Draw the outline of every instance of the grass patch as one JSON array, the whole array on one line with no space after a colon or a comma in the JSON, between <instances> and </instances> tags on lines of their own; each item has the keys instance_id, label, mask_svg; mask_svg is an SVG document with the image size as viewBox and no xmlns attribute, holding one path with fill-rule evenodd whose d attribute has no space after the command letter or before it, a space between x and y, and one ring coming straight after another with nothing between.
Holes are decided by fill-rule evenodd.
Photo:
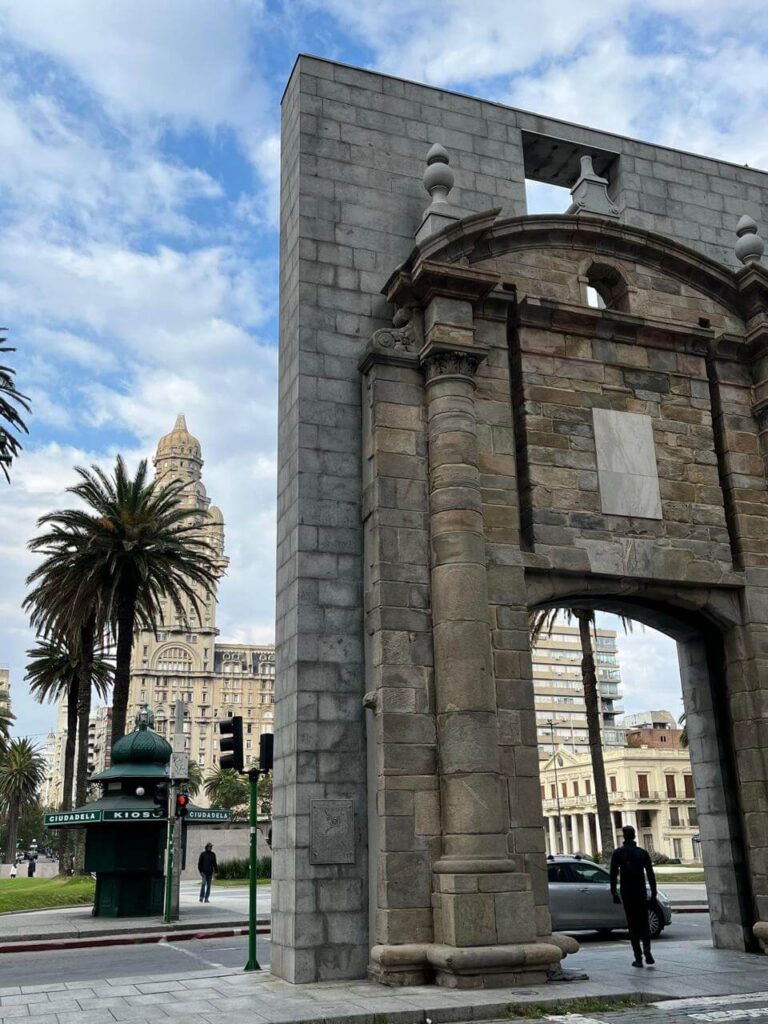
<instances>
[{"instance_id":1,"label":"grass patch","mask_svg":"<svg viewBox=\"0 0 768 1024\"><path fill-rule=\"evenodd\" d=\"M53 878L21 878L0 880L0 913L93 904L96 883L89 877Z\"/></svg>"},{"instance_id":2,"label":"grass patch","mask_svg":"<svg viewBox=\"0 0 768 1024\"><path fill-rule=\"evenodd\" d=\"M643 1005L643 1000L630 996L615 998L593 998L589 997L558 1001L547 1006L519 1004L510 1004L505 1015L505 1019L544 1019L552 1015L560 1015L570 1013L588 1014L623 1010Z\"/></svg>"},{"instance_id":3,"label":"grass patch","mask_svg":"<svg viewBox=\"0 0 768 1024\"><path fill-rule=\"evenodd\" d=\"M704 874L703 870L694 870L683 872L665 872L663 868L655 868L655 874L658 881L663 881L668 884L683 883L704 883Z\"/></svg>"}]
</instances>

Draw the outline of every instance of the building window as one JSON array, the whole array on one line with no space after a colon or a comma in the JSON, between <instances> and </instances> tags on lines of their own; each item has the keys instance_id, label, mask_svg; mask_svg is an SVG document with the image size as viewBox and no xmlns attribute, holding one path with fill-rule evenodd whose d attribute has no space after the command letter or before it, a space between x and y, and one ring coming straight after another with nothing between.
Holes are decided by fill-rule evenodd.
<instances>
[{"instance_id":1,"label":"building window","mask_svg":"<svg viewBox=\"0 0 768 1024\"><path fill-rule=\"evenodd\" d=\"M676 790L675 775L665 775L666 785L666 791L667 797L674 798L676 797Z\"/></svg>"},{"instance_id":2,"label":"building window","mask_svg":"<svg viewBox=\"0 0 768 1024\"><path fill-rule=\"evenodd\" d=\"M698 827L699 824L697 808L693 807L689 807L688 811L689 823L690 827Z\"/></svg>"},{"instance_id":3,"label":"building window","mask_svg":"<svg viewBox=\"0 0 768 1024\"><path fill-rule=\"evenodd\" d=\"M567 797L567 785L564 781L564 783L561 783L561 787L562 795L563 797Z\"/></svg>"},{"instance_id":4,"label":"building window","mask_svg":"<svg viewBox=\"0 0 768 1024\"><path fill-rule=\"evenodd\" d=\"M611 776L609 779L609 784L610 792L617 793L617 780L615 776Z\"/></svg>"},{"instance_id":5,"label":"building window","mask_svg":"<svg viewBox=\"0 0 768 1024\"><path fill-rule=\"evenodd\" d=\"M641 798L649 798L648 781L648 776L645 774L637 774L638 793Z\"/></svg>"},{"instance_id":6,"label":"building window","mask_svg":"<svg viewBox=\"0 0 768 1024\"><path fill-rule=\"evenodd\" d=\"M586 779L585 782L585 792L587 796L591 795L592 791L591 784L591 779Z\"/></svg>"},{"instance_id":7,"label":"building window","mask_svg":"<svg viewBox=\"0 0 768 1024\"><path fill-rule=\"evenodd\" d=\"M694 798L694 792L693 779L691 774L687 774L683 776L684 786L684 790L686 798Z\"/></svg>"},{"instance_id":8,"label":"building window","mask_svg":"<svg viewBox=\"0 0 768 1024\"><path fill-rule=\"evenodd\" d=\"M556 799L556 788L554 784L550 784L550 789L551 799Z\"/></svg>"},{"instance_id":9,"label":"building window","mask_svg":"<svg viewBox=\"0 0 768 1024\"><path fill-rule=\"evenodd\" d=\"M573 795L576 797L580 796L579 791L579 783L576 779L573 782Z\"/></svg>"},{"instance_id":10,"label":"building window","mask_svg":"<svg viewBox=\"0 0 768 1024\"><path fill-rule=\"evenodd\" d=\"M172 647L166 649L160 653L157 664L157 668L162 672L175 673L185 673L191 671L192 665L192 658L190 653L182 648L178 647Z\"/></svg>"},{"instance_id":11,"label":"building window","mask_svg":"<svg viewBox=\"0 0 768 1024\"><path fill-rule=\"evenodd\" d=\"M670 826L680 826L679 811L677 806L672 806L670 809Z\"/></svg>"},{"instance_id":12,"label":"building window","mask_svg":"<svg viewBox=\"0 0 768 1024\"><path fill-rule=\"evenodd\" d=\"M673 839L673 857L679 860L682 859L682 839Z\"/></svg>"}]
</instances>

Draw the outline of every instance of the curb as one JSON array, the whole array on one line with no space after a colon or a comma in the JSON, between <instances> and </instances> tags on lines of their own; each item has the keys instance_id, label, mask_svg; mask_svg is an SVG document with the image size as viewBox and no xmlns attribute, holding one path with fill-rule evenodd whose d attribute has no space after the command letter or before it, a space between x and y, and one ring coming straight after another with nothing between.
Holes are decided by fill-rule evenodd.
<instances>
[{"instance_id":1,"label":"curb","mask_svg":"<svg viewBox=\"0 0 768 1024\"><path fill-rule=\"evenodd\" d=\"M118 934L97 936L64 938L35 941L23 940L11 943L0 943L0 954L27 952L45 952L54 950L134 945L232 937L249 934L248 925L224 928L192 929L159 933ZM257 934L270 934L269 926L257 926Z\"/></svg>"}]
</instances>

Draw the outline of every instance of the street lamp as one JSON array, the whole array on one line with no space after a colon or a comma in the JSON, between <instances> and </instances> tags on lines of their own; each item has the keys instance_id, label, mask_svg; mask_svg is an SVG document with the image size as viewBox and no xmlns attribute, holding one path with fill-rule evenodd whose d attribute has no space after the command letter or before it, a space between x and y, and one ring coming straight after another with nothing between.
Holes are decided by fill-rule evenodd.
<instances>
[{"instance_id":1,"label":"street lamp","mask_svg":"<svg viewBox=\"0 0 768 1024\"><path fill-rule=\"evenodd\" d=\"M560 720L548 719L545 724L549 727L553 754L553 759L555 782L555 792L557 812L556 818L557 822L557 832L559 835L561 828L561 814L560 795L557 768L557 753L554 740L554 725L567 724L565 720Z\"/></svg>"}]
</instances>

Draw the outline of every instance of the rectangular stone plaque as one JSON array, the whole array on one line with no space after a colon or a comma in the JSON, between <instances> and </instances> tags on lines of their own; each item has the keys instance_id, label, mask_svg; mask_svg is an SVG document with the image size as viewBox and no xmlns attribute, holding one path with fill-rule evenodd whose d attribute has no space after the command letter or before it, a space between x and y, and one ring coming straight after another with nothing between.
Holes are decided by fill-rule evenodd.
<instances>
[{"instance_id":1,"label":"rectangular stone plaque","mask_svg":"<svg viewBox=\"0 0 768 1024\"><path fill-rule=\"evenodd\" d=\"M651 416L601 409L592 409L602 513L652 519L662 519L662 511Z\"/></svg>"},{"instance_id":2,"label":"rectangular stone plaque","mask_svg":"<svg viewBox=\"0 0 768 1024\"><path fill-rule=\"evenodd\" d=\"M352 799L321 799L310 801L310 864L341 864L354 863L355 857L354 828L354 808Z\"/></svg>"}]
</instances>

